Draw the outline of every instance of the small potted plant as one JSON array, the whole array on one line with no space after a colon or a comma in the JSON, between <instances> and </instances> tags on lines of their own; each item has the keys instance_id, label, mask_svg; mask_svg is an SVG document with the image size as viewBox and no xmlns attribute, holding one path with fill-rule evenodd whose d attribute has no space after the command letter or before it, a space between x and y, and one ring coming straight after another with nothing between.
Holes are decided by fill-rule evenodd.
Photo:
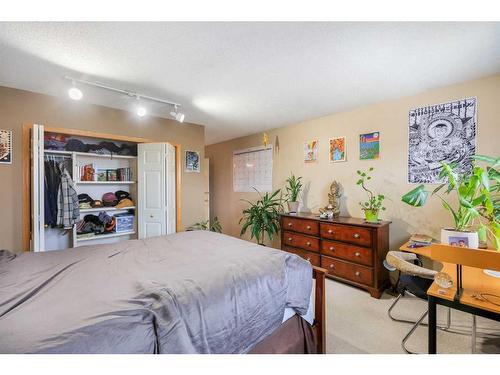
<instances>
[{"instance_id":1,"label":"small potted plant","mask_svg":"<svg viewBox=\"0 0 500 375\"><path fill-rule=\"evenodd\" d=\"M290 213L298 213L299 204L298 197L302 189L301 177L295 177L292 173L286 181L287 184L286 189L287 193L285 198L287 202L288 208Z\"/></svg>"},{"instance_id":2,"label":"small potted plant","mask_svg":"<svg viewBox=\"0 0 500 375\"><path fill-rule=\"evenodd\" d=\"M360 205L365 214L365 220L368 222L377 223L379 220L379 214L381 210L385 210L386 208L382 206L385 196L380 194L376 194L366 187L366 184L372 177L368 174L375 169L371 166L367 172L358 170L357 173L360 176L356 183L364 189L368 196L368 200L363 202L359 202Z\"/></svg>"},{"instance_id":3,"label":"small potted plant","mask_svg":"<svg viewBox=\"0 0 500 375\"><path fill-rule=\"evenodd\" d=\"M458 172L457 164L442 163L442 169L439 176L445 181L431 192L427 191L422 184L404 195L401 200L410 205L417 207L423 206L430 195L437 195L446 209L451 213L454 223L454 228L442 228L441 233L441 243L463 245L470 248L479 248L479 238L477 230L473 230L474 223L478 223L481 232L491 240L493 246L498 250L500 246L500 227L499 223L500 213L500 174L496 168L500 165L500 158L495 158L477 155L473 158L490 164L485 169L475 164L472 171L469 175ZM442 196L436 193L447 187L444 193L447 197L452 193L456 194L457 202L454 206ZM464 239L460 243L452 239Z\"/></svg>"},{"instance_id":4,"label":"small potted plant","mask_svg":"<svg viewBox=\"0 0 500 375\"><path fill-rule=\"evenodd\" d=\"M246 233L247 229L250 229L251 239L255 237L259 245L264 245L265 235L272 241L274 235L278 233L280 229L280 215L283 211L283 199L281 193L281 188L272 193L267 193L263 195L257 190L255 189L259 195L259 199L254 203L246 200L242 200L250 204L249 208L243 210L243 216L238 223L243 223L240 236Z\"/></svg>"},{"instance_id":5,"label":"small potted plant","mask_svg":"<svg viewBox=\"0 0 500 375\"><path fill-rule=\"evenodd\" d=\"M208 231L209 230L213 232L220 233L222 233L222 226L220 222L219 221L218 217L214 217L212 221L208 220L198 222L188 228L187 227L187 231L202 230Z\"/></svg>"}]
</instances>

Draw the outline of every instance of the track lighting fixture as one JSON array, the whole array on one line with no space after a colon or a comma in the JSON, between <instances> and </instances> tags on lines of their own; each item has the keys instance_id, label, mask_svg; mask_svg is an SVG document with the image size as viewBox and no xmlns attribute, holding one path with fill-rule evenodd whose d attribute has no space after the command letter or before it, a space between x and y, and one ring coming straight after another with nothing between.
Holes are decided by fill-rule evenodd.
<instances>
[{"instance_id":1,"label":"track lighting fixture","mask_svg":"<svg viewBox=\"0 0 500 375\"><path fill-rule=\"evenodd\" d=\"M170 112L170 115L175 118L175 120L181 123L184 121L185 115L182 113L178 112L178 106L176 105L174 105L174 110Z\"/></svg>"},{"instance_id":2,"label":"track lighting fixture","mask_svg":"<svg viewBox=\"0 0 500 375\"><path fill-rule=\"evenodd\" d=\"M74 100L80 100L83 96L83 94L81 90L75 87L73 87L69 89L68 92L69 97Z\"/></svg>"},{"instance_id":3,"label":"track lighting fixture","mask_svg":"<svg viewBox=\"0 0 500 375\"><path fill-rule=\"evenodd\" d=\"M82 91L74 86L76 81L77 83L88 85L115 92L128 95L128 96L135 97L139 100L147 100L165 104L169 105L174 107L174 110L170 112L170 115L175 118L175 120L181 123L184 122L185 116L184 114L178 111L178 109L181 105L177 103L162 99L141 94L126 90L116 88L102 84L85 80L76 79L71 77L65 76L64 78L73 82L73 87L68 90L68 94L72 100L80 100L83 96ZM140 117L144 117L147 113L147 109L143 106L138 106L136 109L136 114Z\"/></svg>"}]
</instances>

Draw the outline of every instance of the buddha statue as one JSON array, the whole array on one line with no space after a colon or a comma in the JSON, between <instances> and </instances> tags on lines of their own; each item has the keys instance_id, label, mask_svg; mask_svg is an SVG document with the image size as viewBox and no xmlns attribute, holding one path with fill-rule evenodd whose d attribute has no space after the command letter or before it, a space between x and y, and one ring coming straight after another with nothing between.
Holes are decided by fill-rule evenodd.
<instances>
[{"instance_id":1,"label":"buddha statue","mask_svg":"<svg viewBox=\"0 0 500 375\"><path fill-rule=\"evenodd\" d=\"M329 192L328 194L329 202L327 206L319 210L322 217L335 218L339 217L340 213L340 198L342 194L342 190L341 186L337 181L333 181L330 186Z\"/></svg>"}]
</instances>

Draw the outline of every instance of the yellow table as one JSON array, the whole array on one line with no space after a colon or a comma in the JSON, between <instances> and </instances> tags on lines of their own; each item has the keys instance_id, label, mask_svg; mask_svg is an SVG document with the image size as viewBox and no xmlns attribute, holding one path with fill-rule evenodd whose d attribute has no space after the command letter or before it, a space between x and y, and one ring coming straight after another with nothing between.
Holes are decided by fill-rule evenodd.
<instances>
[{"instance_id":1,"label":"yellow table","mask_svg":"<svg viewBox=\"0 0 500 375\"><path fill-rule=\"evenodd\" d=\"M409 248L407 243L400 247L401 251L410 252L439 261L442 256L437 254L433 256L434 250L438 249L441 253L448 251L452 254L446 257L452 259L457 254L457 263L441 262L444 267L440 270L450 275L454 281L453 287L446 290L439 287L435 281L427 291L429 304L429 353L436 353L436 305L439 304L480 316L498 321L500 320L500 279L486 274L482 268L468 266L464 265L461 267L462 277L462 290L458 292L457 269L457 264L460 260L459 255L466 262L471 262L470 258L474 256L474 251L481 251L470 249L458 249L450 246L436 245L433 249L433 245L416 248ZM485 255L491 259L492 268L498 269L498 260L500 257L500 252L486 252ZM491 302L485 300L480 297L480 294L498 296L498 298L488 296ZM478 257L483 255L483 253L476 253ZM481 263L472 261L474 263Z\"/></svg>"}]
</instances>

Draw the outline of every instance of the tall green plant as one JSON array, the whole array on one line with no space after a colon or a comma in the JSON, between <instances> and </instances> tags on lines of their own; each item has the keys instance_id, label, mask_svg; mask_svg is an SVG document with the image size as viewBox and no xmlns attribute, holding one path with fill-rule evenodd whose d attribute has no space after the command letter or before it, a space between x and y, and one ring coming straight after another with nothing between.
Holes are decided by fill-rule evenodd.
<instances>
[{"instance_id":1,"label":"tall green plant","mask_svg":"<svg viewBox=\"0 0 500 375\"><path fill-rule=\"evenodd\" d=\"M280 215L283 211L283 200L280 188L271 194L267 193L263 195L256 189L255 189L259 195L259 199L254 203L247 200L242 200L248 203L251 206L243 211L243 216L238 223L243 223L240 235L246 234L247 229L250 229L251 239L255 238L259 244L263 245L266 233L269 240L272 240L275 234L279 233L279 219Z\"/></svg>"},{"instance_id":2,"label":"tall green plant","mask_svg":"<svg viewBox=\"0 0 500 375\"><path fill-rule=\"evenodd\" d=\"M301 181L302 177L297 177L293 174L292 173L288 179L287 177L286 184L287 182L286 190L287 192L285 197L287 201L292 202L296 202L298 201L298 197L301 191L303 186Z\"/></svg>"},{"instance_id":3,"label":"tall green plant","mask_svg":"<svg viewBox=\"0 0 500 375\"><path fill-rule=\"evenodd\" d=\"M500 158L478 155L473 159L489 164L486 168L480 167L475 162L471 175L460 174L456 164L442 163L442 169L439 176L444 182L437 187L431 192L426 190L423 183L401 197L402 201L414 207L421 207L426 203L429 196L436 195L441 200L443 207L451 213L454 221L455 230L460 231L469 230L476 220L480 226L486 229L496 248L500 248L500 227L499 223L500 213L500 174L497 169L500 164ZM456 196L456 204L451 204L448 198L452 194ZM437 194L445 188L443 195Z\"/></svg>"}]
</instances>

